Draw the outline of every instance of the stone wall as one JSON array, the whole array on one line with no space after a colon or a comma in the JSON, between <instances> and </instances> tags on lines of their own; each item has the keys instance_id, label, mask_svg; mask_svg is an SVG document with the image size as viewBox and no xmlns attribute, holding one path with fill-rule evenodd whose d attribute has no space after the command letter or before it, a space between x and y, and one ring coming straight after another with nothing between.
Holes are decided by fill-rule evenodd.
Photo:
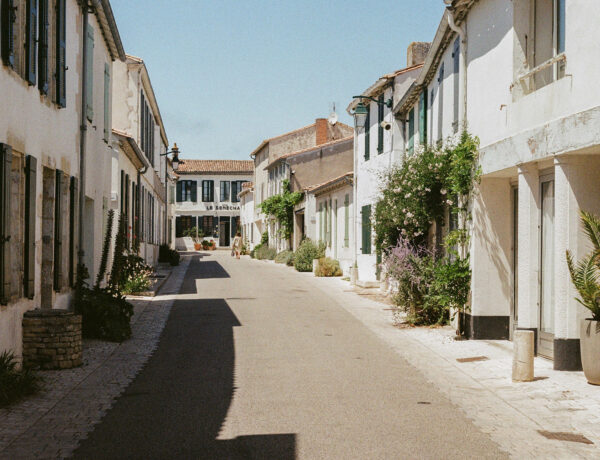
<instances>
[{"instance_id":1,"label":"stone wall","mask_svg":"<svg viewBox=\"0 0 600 460\"><path fill-rule=\"evenodd\" d=\"M33 368L50 369L67 369L82 365L82 317L66 310L37 310L25 312L23 320L23 363L25 367Z\"/></svg>"}]
</instances>

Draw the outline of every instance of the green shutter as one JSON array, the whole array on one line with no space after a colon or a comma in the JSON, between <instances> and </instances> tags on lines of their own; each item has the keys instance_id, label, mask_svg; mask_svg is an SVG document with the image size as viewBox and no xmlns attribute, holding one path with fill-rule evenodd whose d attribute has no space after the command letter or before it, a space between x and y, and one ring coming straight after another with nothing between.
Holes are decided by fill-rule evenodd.
<instances>
[{"instance_id":1,"label":"green shutter","mask_svg":"<svg viewBox=\"0 0 600 460\"><path fill-rule=\"evenodd\" d=\"M94 77L93 73L94 69L94 30L92 26L88 25L86 40L87 58L87 65L85 70L86 86L86 115L89 121L93 120L94 111L93 110L93 91Z\"/></svg>"},{"instance_id":2,"label":"green shutter","mask_svg":"<svg viewBox=\"0 0 600 460\"><path fill-rule=\"evenodd\" d=\"M323 240L323 202L319 203L319 241Z\"/></svg>"},{"instance_id":3,"label":"green shutter","mask_svg":"<svg viewBox=\"0 0 600 460\"><path fill-rule=\"evenodd\" d=\"M56 75L56 102L61 107L66 107L66 0L57 0L56 5Z\"/></svg>"},{"instance_id":4,"label":"green shutter","mask_svg":"<svg viewBox=\"0 0 600 460\"><path fill-rule=\"evenodd\" d=\"M367 114L365 119L364 132L364 138L365 142L364 149L364 158L367 162L370 158L370 106L371 105L367 104Z\"/></svg>"},{"instance_id":5,"label":"green shutter","mask_svg":"<svg viewBox=\"0 0 600 460\"><path fill-rule=\"evenodd\" d=\"M28 83L32 86L36 84L37 52L37 27L38 23L37 0L27 0L27 8L26 31L25 41L26 69L26 76Z\"/></svg>"},{"instance_id":6,"label":"green shutter","mask_svg":"<svg viewBox=\"0 0 600 460\"><path fill-rule=\"evenodd\" d=\"M182 181L178 181L177 183L176 181L176 201L178 202L182 202L183 200L183 193L182 186L183 188L183 183Z\"/></svg>"},{"instance_id":7,"label":"green shutter","mask_svg":"<svg viewBox=\"0 0 600 460\"><path fill-rule=\"evenodd\" d=\"M344 247L349 247L349 194L345 194L344 206L345 210L344 219Z\"/></svg>"},{"instance_id":8,"label":"green shutter","mask_svg":"<svg viewBox=\"0 0 600 460\"><path fill-rule=\"evenodd\" d=\"M110 65L107 63L105 63L104 80L104 139L107 143L110 138L111 129L110 114Z\"/></svg>"},{"instance_id":9,"label":"green shutter","mask_svg":"<svg viewBox=\"0 0 600 460\"><path fill-rule=\"evenodd\" d=\"M371 205L367 205L362 207L362 254L371 254Z\"/></svg>"},{"instance_id":10,"label":"green shutter","mask_svg":"<svg viewBox=\"0 0 600 460\"><path fill-rule=\"evenodd\" d=\"M421 93L419 101L419 140L421 144L426 144L427 142L427 91L425 88Z\"/></svg>"},{"instance_id":11,"label":"green shutter","mask_svg":"<svg viewBox=\"0 0 600 460\"><path fill-rule=\"evenodd\" d=\"M34 299L35 279L35 233L36 211L36 183L37 159L29 154L26 158L25 177L25 216L24 249L24 296L30 299Z\"/></svg>"},{"instance_id":12,"label":"green shutter","mask_svg":"<svg viewBox=\"0 0 600 460\"><path fill-rule=\"evenodd\" d=\"M411 109L409 113L408 128L408 153L411 154L414 152L414 109L415 108Z\"/></svg>"},{"instance_id":13,"label":"green shutter","mask_svg":"<svg viewBox=\"0 0 600 460\"><path fill-rule=\"evenodd\" d=\"M0 180L2 181L0 189L1 194L0 199L0 304L7 304L10 291L10 278L9 274L11 269L9 241L11 237L10 226L11 217L10 213L11 193L11 186L12 148L5 144L0 144Z\"/></svg>"},{"instance_id":14,"label":"green shutter","mask_svg":"<svg viewBox=\"0 0 600 460\"><path fill-rule=\"evenodd\" d=\"M69 269L69 283L71 287L74 287L77 276L77 256L76 245L77 233L78 191L78 180L75 176L70 178L69 193Z\"/></svg>"},{"instance_id":15,"label":"green shutter","mask_svg":"<svg viewBox=\"0 0 600 460\"><path fill-rule=\"evenodd\" d=\"M196 181L186 181L187 185L191 184L190 198L192 202L196 202L198 201L197 194L197 190L198 182ZM208 181L204 181L202 182L203 190L203 201L211 201L208 196L205 197L204 189L208 186L204 183Z\"/></svg>"},{"instance_id":16,"label":"green shutter","mask_svg":"<svg viewBox=\"0 0 600 460\"><path fill-rule=\"evenodd\" d=\"M1 5L2 6L1 13L1 26L0 30L1 36L2 54L2 58L5 64L13 68L15 64L15 45L14 41L15 35L16 9L15 4L15 0L2 0Z\"/></svg>"},{"instance_id":17,"label":"green shutter","mask_svg":"<svg viewBox=\"0 0 600 460\"><path fill-rule=\"evenodd\" d=\"M385 95L381 94L378 99L378 149L377 147L379 155L383 152L384 130L381 124L384 119L384 96Z\"/></svg>"},{"instance_id":18,"label":"green shutter","mask_svg":"<svg viewBox=\"0 0 600 460\"><path fill-rule=\"evenodd\" d=\"M54 275L53 286L55 291L60 291L62 284L62 262L61 258L62 250L62 220L63 216L62 203L63 174L62 171L57 169L55 173L55 202L54 225Z\"/></svg>"},{"instance_id":19,"label":"green shutter","mask_svg":"<svg viewBox=\"0 0 600 460\"><path fill-rule=\"evenodd\" d=\"M39 45L38 54L38 85L39 89L42 94L47 94L48 90L48 58L49 36L49 23L48 4L49 0L39 0L39 16L38 41Z\"/></svg>"}]
</instances>

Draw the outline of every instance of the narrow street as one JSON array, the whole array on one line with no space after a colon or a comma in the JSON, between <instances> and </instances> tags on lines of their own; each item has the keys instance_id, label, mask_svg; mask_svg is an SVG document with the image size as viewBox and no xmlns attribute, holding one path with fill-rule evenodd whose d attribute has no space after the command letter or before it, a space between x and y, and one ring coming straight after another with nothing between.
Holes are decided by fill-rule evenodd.
<instances>
[{"instance_id":1,"label":"narrow street","mask_svg":"<svg viewBox=\"0 0 600 460\"><path fill-rule=\"evenodd\" d=\"M269 263L246 259L234 260L225 250L194 255L161 337L157 350L137 377L75 453L75 458L197 458L340 459L426 458L506 458L505 454L417 371L305 275Z\"/></svg>"}]
</instances>

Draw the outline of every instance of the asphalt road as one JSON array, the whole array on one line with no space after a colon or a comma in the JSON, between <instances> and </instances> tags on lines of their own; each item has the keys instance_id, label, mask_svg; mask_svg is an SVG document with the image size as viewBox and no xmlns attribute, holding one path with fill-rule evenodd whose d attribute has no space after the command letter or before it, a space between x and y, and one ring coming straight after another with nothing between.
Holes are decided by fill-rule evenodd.
<instances>
[{"instance_id":1,"label":"asphalt road","mask_svg":"<svg viewBox=\"0 0 600 460\"><path fill-rule=\"evenodd\" d=\"M231 259L228 252L215 251L194 257L155 354L127 390L75 453L76 458L94 459L143 458L243 459L247 458L276 459L507 458L496 445L412 367L305 275L264 262Z\"/></svg>"}]
</instances>

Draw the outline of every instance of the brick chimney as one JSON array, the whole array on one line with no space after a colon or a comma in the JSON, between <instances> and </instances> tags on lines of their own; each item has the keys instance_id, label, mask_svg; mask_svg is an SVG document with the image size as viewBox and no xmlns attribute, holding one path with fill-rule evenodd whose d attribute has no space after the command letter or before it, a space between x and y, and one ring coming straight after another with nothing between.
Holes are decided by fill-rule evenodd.
<instances>
[{"instance_id":1,"label":"brick chimney","mask_svg":"<svg viewBox=\"0 0 600 460\"><path fill-rule=\"evenodd\" d=\"M431 45L431 43L427 42L413 42L408 46L407 53L407 67L411 67L420 64L424 63L425 60Z\"/></svg>"},{"instance_id":2,"label":"brick chimney","mask_svg":"<svg viewBox=\"0 0 600 460\"><path fill-rule=\"evenodd\" d=\"M328 140L328 120L324 118L318 118L315 120L316 134L316 145L320 145L326 143Z\"/></svg>"}]
</instances>

